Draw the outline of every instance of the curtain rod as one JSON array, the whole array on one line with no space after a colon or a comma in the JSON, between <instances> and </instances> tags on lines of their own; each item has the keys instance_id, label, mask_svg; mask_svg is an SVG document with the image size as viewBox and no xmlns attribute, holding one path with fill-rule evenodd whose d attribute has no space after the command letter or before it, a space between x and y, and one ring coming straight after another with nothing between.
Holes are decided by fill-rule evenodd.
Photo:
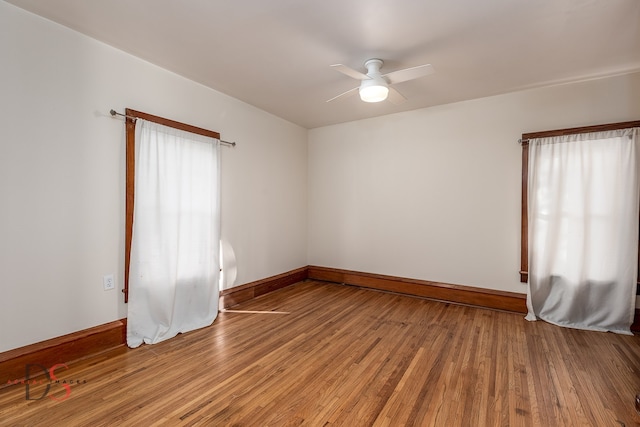
<instances>
[{"instance_id":1,"label":"curtain rod","mask_svg":"<svg viewBox=\"0 0 640 427\"><path fill-rule=\"evenodd\" d=\"M118 112L111 108L110 112L111 116L116 116L116 115L134 120L134 121L138 119L138 117L130 116ZM220 143L224 145L235 147L236 146L236 142L232 142L226 141L219 139Z\"/></svg>"}]
</instances>

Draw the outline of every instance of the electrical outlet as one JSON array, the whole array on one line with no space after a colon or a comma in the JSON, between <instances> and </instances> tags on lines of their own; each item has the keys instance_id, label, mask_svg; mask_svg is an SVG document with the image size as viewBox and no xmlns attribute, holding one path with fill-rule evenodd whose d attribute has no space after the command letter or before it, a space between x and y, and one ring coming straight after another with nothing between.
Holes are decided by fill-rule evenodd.
<instances>
[{"instance_id":1,"label":"electrical outlet","mask_svg":"<svg viewBox=\"0 0 640 427\"><path fill-rule=\"evenodd\" d=\"M103 276L103 287L105 291L111 290L115 288L115 281L113 273L108 275Z\"/></svg>"}]
</instances>

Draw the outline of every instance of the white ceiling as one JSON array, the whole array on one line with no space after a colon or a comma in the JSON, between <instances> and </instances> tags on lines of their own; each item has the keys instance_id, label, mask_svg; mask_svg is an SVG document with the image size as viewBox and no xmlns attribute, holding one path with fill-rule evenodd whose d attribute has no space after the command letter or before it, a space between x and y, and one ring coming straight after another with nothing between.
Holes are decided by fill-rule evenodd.
<instances>
[{"instance_id":1,"label":"white ceiling","mask_svg":"<svg viewBox=\"0 0 640 427\"><path fill-rule=\"evenodd\" d=\"M551 84L640 71L640 0L226 0L9 0L13 4L71 28L304 127L310 128ZM363 63L370 58L382 58L385 62L382 73L430 62L436 74L394 86L409 99L399 107L390 103L366 104L354 96L327 104L328 99L359 84L330 68L330 64L341 63L364 72Z\"/></svg>"}]
</instances>

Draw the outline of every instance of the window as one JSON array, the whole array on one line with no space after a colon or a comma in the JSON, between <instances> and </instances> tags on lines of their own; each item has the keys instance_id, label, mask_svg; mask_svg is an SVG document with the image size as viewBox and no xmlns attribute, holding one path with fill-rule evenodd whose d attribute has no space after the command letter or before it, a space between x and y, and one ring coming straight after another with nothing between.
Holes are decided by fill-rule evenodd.
<instances>
[{"instance_id":1,"label":"window","mask_svg":"<svg viewBox=\"0 0 640 427\"><path fill-rule=\"evenodd\" d=\"M528 199L529 149L528 140L531 138L538 138L567 135L586 133L605 131L623 129L636 127L640 127L640 121L634 121L630 122L626 122L575 128L541 132L522 134L522 188L521 211L521 257L520 278L523 283L528 282ZM640 283L637 284L637 294L640 295ZM640 272L640 252L639 250L638 265L638 269ZM640 244L640 235L639 237L639 246Z\"/></svg>"},{"instance_id":2,"label":"window","mask_svg":"<svg viewBox=\"0 0 640 427\"><path fill-rule=\"evenodd\" d=\"M123 290L125 302L128 302L128 289L132 235L133 225L135 184L135 126L136 118L138 118L188 132L213 138L220 139L219 133L145 113L126 108L125 112L126 120L126 197L125 208L126 212L125 225L125 267L124 286Z\"/></svg>"}]
</instances>

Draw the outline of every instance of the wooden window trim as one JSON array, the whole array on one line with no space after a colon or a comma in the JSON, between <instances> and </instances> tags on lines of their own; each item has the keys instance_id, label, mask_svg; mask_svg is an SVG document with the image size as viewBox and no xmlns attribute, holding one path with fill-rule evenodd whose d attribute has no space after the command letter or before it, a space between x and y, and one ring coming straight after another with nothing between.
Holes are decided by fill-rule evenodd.
<instances>
[{"instance_id":1,"label":"wooden window trim","mask_svg":"<svg viewBox=\"0 0 640 427\"><path fill-rule=\"evenodd\" d=\"M127 108L125 109L126 131L126 168L125 211L125 260L124 283L123 291L125 304L128 302L128 293L130 262L131 246L133 223L135 183L135 123L138 118L170 127L180 130L217 139L220 139L220 133L157 116Z\"/></svg>"},{"instance_id":2,"label":"wooden window trim","mask_svg":"<svg viewBox=\"0 0 640 427\"><path fill-rule=\"evenodd\" d=\"M529 146L528 139L588 133L624 129L629 128L640 127L640 120L637 121L633 121L605 124L591 126L571 128L546 131L527 133L522 134L521 145L522 143L522 173L521 226L521 255L520 280L523 284L528 282L528 186ZM638 256L638 270L640 273L640 250ZM637 283L637 294L640 295L640 282ZM639 246L640 244L640 234L639 236Z\"/></svg>"}]
</instances>

